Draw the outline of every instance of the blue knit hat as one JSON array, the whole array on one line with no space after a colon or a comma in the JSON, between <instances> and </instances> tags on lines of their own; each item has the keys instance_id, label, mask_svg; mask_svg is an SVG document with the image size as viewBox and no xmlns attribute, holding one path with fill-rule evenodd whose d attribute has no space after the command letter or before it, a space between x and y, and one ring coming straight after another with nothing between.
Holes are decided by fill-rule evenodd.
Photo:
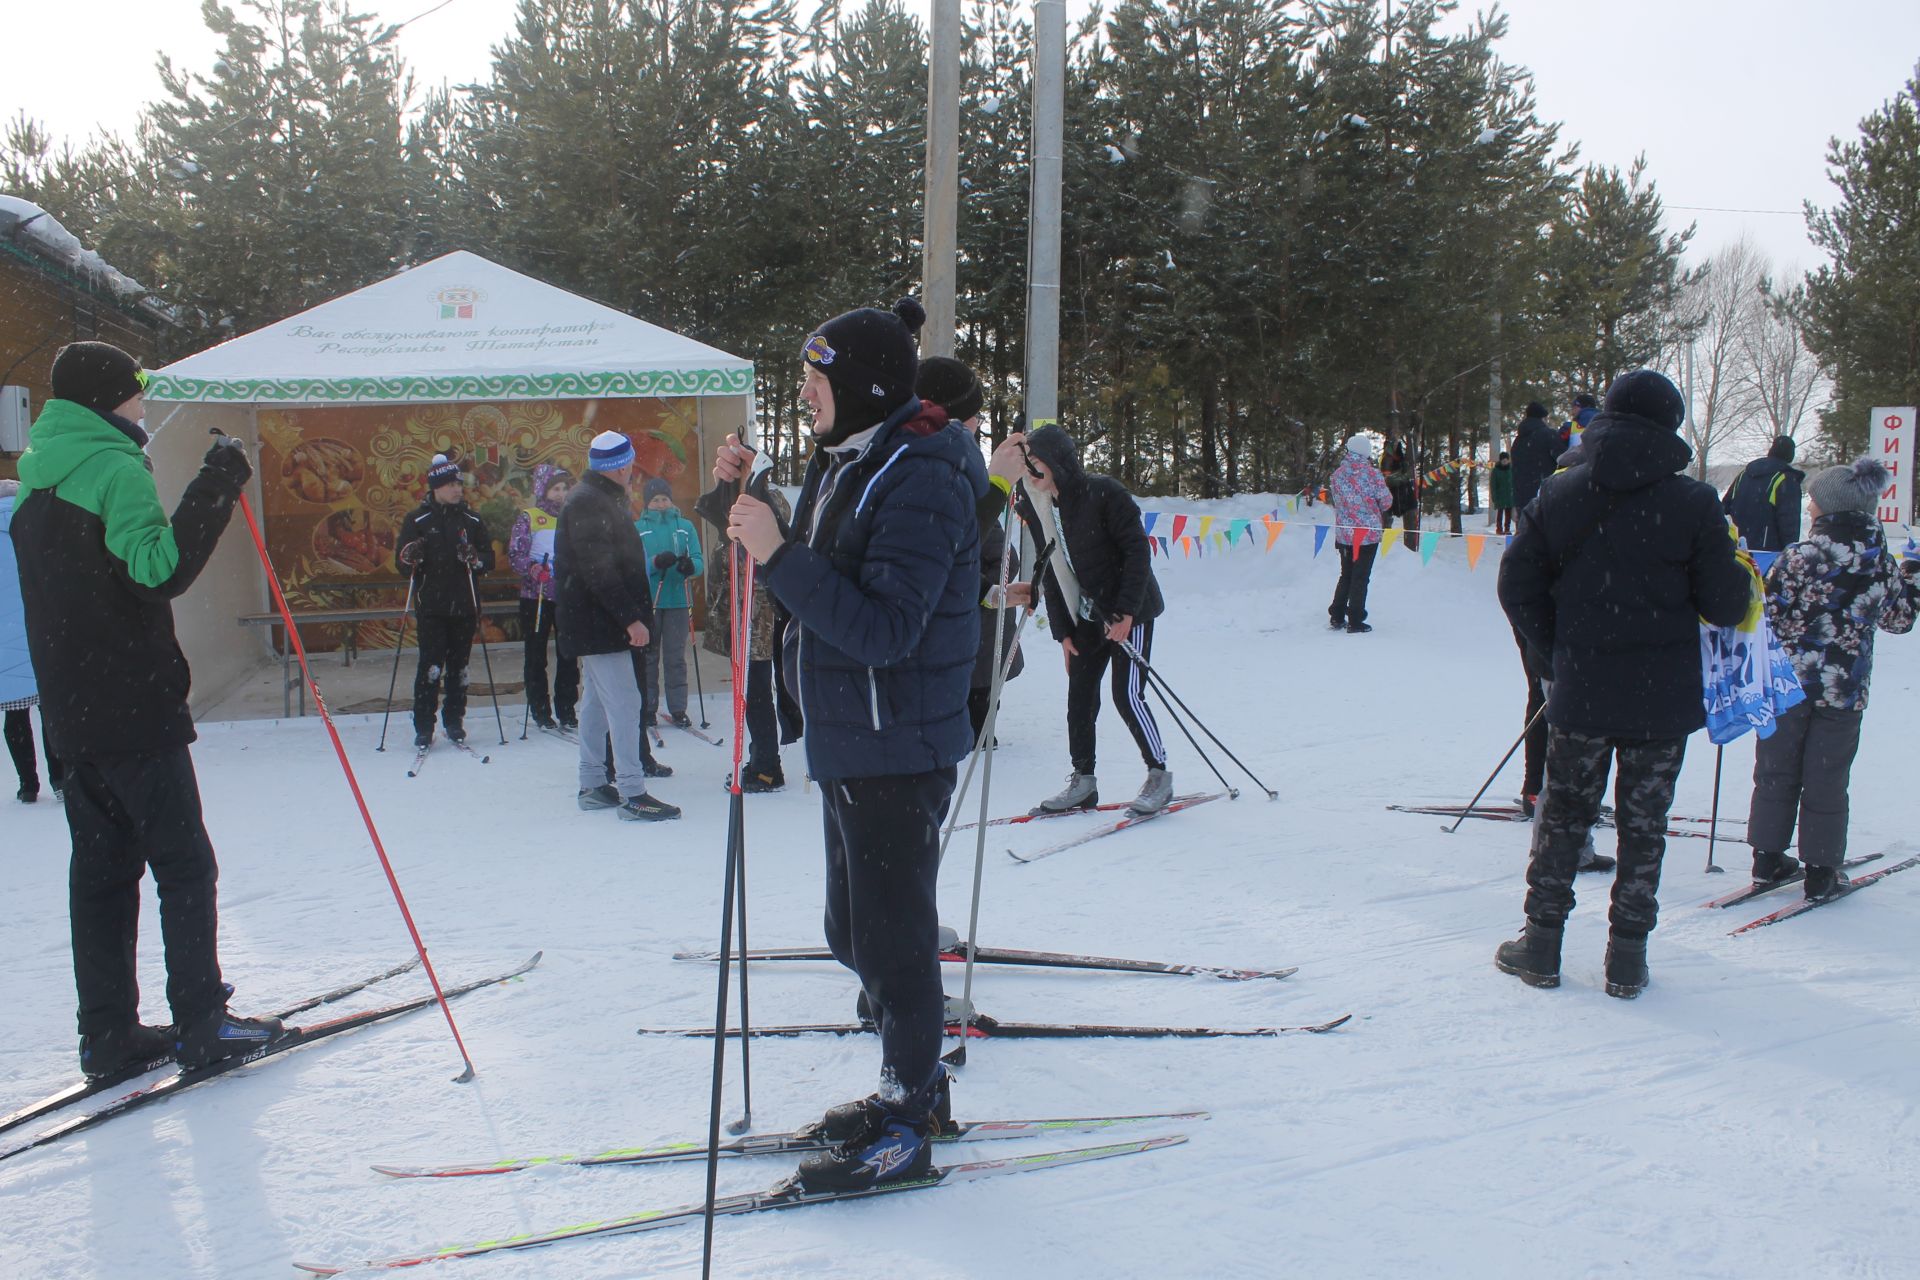
<instances>
[{"instance_id":1,"label":"blue knit hat","mask_svg":"<svg viewBox=\"0 0 1920 1280\"><path fill-rule=\"evenodd\" d=\"M615 431L605 431L594 437L591 445L589 463L591 470L598 472L617 470L632 464L636 458L632 442L625 436Z\"/></svg>"},{"instance_id":2,"label":"blue knit hat","mask_svg":"<svg viewBox=\"0 0 1920 1280\"><path fill-rule=\"evenodd\" d=\"M643 501L649 504L657 497L665 497L671 501L672 495L670 484L664 478L656 477L649 477L643 485Z\"/></svg>"},{"instance_id":3,"label":"blue knit hat","mask_svg":"<svg viewBox=\"0 0 1920 1280\"><path fill-rule=\"evenodd\" d=\"M428 472L428 481L430 489L437 489L446 485L460 483L461 475L459 465L444 454L435 454Z\"/></svg>"}]
</instances>

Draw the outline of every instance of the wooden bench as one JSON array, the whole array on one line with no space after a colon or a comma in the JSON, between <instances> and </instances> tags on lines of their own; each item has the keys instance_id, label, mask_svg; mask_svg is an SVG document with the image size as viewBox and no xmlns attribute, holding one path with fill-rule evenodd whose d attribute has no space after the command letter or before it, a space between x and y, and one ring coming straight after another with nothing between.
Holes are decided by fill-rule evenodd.
<instances>
[{"instance_id":1,"label":"wooden bench","mask_svg":"<svg viewBox=\"0 0 1920 1280\"><path fill-rule=\"evenodd\" d=\"M357 651L357 625L364 622L398 620L409 616L408 610L400 606L311 609L292 612L294 625L350 624L342 649L343 666L351 666ZM282 661L283 693L283 716L292 717L296 688L298 692L299 716L306 715L306 684L295 669L296 657L293 644L284 641L279 647ZM490 617L518 616L519 602L515 599L483 602L481 608L483 615ZM242 627L283 626L285 621L278 612L241 615L236 621Z\"/></svg>"}]
</instances>

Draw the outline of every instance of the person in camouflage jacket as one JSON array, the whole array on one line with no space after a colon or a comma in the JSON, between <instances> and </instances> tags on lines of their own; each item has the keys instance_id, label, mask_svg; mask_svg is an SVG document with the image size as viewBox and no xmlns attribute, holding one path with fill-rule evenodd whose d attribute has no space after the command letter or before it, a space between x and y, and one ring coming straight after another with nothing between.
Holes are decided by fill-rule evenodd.
<instances>
[{"instance_id":1,"label":"person in camouflage jacket","mask_svg":"<svg viewBox=\"0 0 1920 1280\"><path fill-rule=\"evenodd\" d=\"M1799 827L1799 852L1806 865L1806 896L1825 897L1842 883L1850 802L1848 786L1869 692L1876 629L1897 635L1911 631L1920 612L1920 561L1897 566L1874 512L1874 501L1890 481L1885 467L1864 457L1849 466L1828 468L1811 482L1812 536L1784 550L1766 575L1768 620L1791 660L1807 699L1782 715L1772 736L1757 742L1748 839L1754 850L1754 879L1764 882L1786 879L1801 869L1785 852Z\"/></svg>"}]
</instances>

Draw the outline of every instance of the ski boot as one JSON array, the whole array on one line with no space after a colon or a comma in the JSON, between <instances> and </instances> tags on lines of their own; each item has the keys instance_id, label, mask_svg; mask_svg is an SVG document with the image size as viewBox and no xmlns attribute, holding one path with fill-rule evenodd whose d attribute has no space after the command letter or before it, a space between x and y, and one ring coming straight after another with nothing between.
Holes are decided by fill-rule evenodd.
<instances>
[{"instance_id":1,"label":"ski boot","mask_svg":"<svg viewBox=\"0 0 1920 1280\"><path fill-rule=\"evenodd\" d=\"M1610 933L1605 959L1605 991L1610 996L1625 999L1635 999L1648 984L1649 977L1646 959L1646 938Z\"/></svg>"},{"instance_id":2,"label":"ski boot","mask_svg":"<svg viewBox=\"0 0 1920 1280\"><path fill-rule=\"evenodd\" d=\"M1752 880L1757 885L1777 884L1792 879L1802 871L1802 863L1782 852L1765 851L1756 847L1753 851Z\"/></svg>"},{"instance_id":3,"label":"ski boot","mask_svg":"<svg viewBox=\"0 0 1920 1280\"><path fill-rule=\"evenodd\" d=\"M1345 629L1348 634L1364 634L1373 632L1373 627L1369 624L1365 622L1350 622Z\"/></svg>"},{"instance_id":4,"label":"ski boot","mask_svg":"<svg viewBox=\"0 0 1920 1280\"><path fill-rule=\"evenodd\" d=\"M663 821L677 819L682 815L680 809L649 794L644 793L626 800L618 806L619 818L624 821Z\"/></svg>"},{"instance_id":5,"label":"ski boot","mask_svg":"<svg viewBox=\"0 0 1920 1280\"><path fill-rule=\"evenodd\" d=\"M1531 821L1535 817L1538 801L1538 793L1524 793L1515 800L1524 820Z\"/></svg>"},{"instance_id":6,"label":"ski boot","mask_svg":"<svg viewBox=\"0 0 1920 1280\"><path fill-rule=\"evenodd\" d=\"M1054 795L1044 800L1031 812L1035 814L1058 813L1097 806L1099 802L1096 777L1092 774L1075 771L1068 778L1066 787Z\"/></svg>"},{"instance_id":7,"label":"ski boot","mask_svg":"<svg viewBox=\"0 0 1920 1280\"><path fill-rule=\"evenodd\" d=\"M446 734L449 740L456 744L465 744L467 735L462 721L450 721L445 724Z\"/></svg>"},{"instance_id":8,"label":"ski boot","mask_svg":"<svg viewBox=\"0 0 1920 1280\"><path fill-rule=\"evenodd\" d=\"M171 1026L157 1027L136 1022L123 1029L81 1036L79 1053L82 1071L89 1080L103 1079L132 1068L143 1067L170 1059L174 1052L175 1029Z\"/></svg>"},{"instance_id":9,"label":"ski boot","mask_svg":"<svg viewBox=\"0 0 1920 1280\"><path fill-rule=\"evenodd\" d=\"M1529 985L1541 988L1556 988L1560 981L1560 956L1564 929L1559 926L1541 926L1528 921L1520 938L1501 943L1496 950L1495 965L1503 972L1516 976Z\"/></svg>"},{"instance_id":10,"label":"ski boot","mask_svg":"<svg viewBox=\"0 0 1920 1280\"><path fill-rule=\"evenodd\" d=\"M1597 853L1591 831L1589 831L1582 846L1576 868L1576 874L1582 873L1611 871L1617 866L1616 859Z\"/></svg>"},{"instance_id":11,"label":"ski boot","mask_svg":"<svg viewBox=\"0 0 1920 1280\"><path fill-rule=\"evenodd\" d=\"M860 1137L872 1128L883 1125L892 1112L876 1093L829 1109L821 1119L800 1129L797 1135L819 1140L833 1146L843 1145ZM950 1077L944 1064L939 1070L931 1089L928 1123L932 1133L946 1132L952 1128L951 1111Z\"/></svg>"},{"instance_id":12,"label":"ski boot","mask_svg":"<svg viewBox=\"0 0 1920 1280\"><path fill-rule=\"evenodd\" d=\"M1173 786L1170 772L1163 767L1149 769L1144 783L1138 795L1128 806L1130 812L1137 815L1151 814L1164 809L1173 798Z\"/></svg>"},{"instance_id":13,"label":"ski boot","mask_svg":"<svg viewBox=\"0 0 1920 1280\"><path fill-rule=\"evenodd\" d=\"M643 773L647 778L662 778L674 776L672 767L658 762L650 752L643 751L642 755Z\"/></svg>"},{"instance_id":14,"label":"ski boot","mask_svg":"<svg viewBox=\"0 0 1920 1280\"><path fill-rule=\"evenodd\" d=\"M671 713L669 719L672 724L683 729L692 727L692 720L686 711Z\"/></svg>"},{"instance_id":15,"label":"ski boot","mask_svg":"<svg viewBox=\"0 0 1920 1280\"><path fill-rule=\"evenodd\" d=\"M415 750L426 751L431 747L433 739L433 733L431 729L425 729L416 731L414 742Z\"/></svg>"},{"instance_id":16,"label":"ski boot","mask_svg":"<svg viewBox=\"0 0 1920 1280\"><path fill-rule=\"evenodd\" d=\"M1838 896L1852 883L1845 871L1837 867L1827 867L1807 865L1804 883L1804 896L1808 901L1821 902Z\"/></svg>"},{"instance_id":17,"label":"ski boot","mask_svg":"<svg viewBox=\"0 0 1920 1280\"><path fill-rule=\"evenodd\" d=\"M178 1030L173 1051L181 1066L188 1069L204 1067L228 1058L245 1055L281 1039L287 1032L279 1019L241 1017L222 1007Z\"/></svg>"},{"instance_id":18,"label":"ski boot","mask_svg":"<svg viewBox=\"0 0 1920 1280\"><path fill-rule=\"evenodd\" d=\"M769 767L759 767L748 764L741 782L742 793L757 794L776 792L784 789L785 781L782 768L777 760Z\"/></svg>"}]
</instances>

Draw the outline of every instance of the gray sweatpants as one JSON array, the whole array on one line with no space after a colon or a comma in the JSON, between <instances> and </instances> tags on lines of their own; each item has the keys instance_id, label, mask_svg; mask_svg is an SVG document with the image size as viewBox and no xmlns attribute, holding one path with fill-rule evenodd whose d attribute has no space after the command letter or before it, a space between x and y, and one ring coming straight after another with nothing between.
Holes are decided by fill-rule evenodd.
<instances>
[{"instance_id":1,"label":"gray sweatpants","mask_svg":"<svg viewBox=\"0 0 1920 1280\"><path fill-rule=\"evenodd\" d=\"M1810 866L1837 867L1844 861L1847 844L1850 769L1858 748L1863 713L1817 706L1806 700L1780 716L1772 736L1757 741L1747 840L1755 849L1784 853L1793 842L1797 817L1799 829L1799 854Z\"/></svg>"},{"instance_id":2,"label":"gray sweatpants","mask_svg":"<svg viewBox=\"0 0 1920 1280\"><path fill-rule=\"evenodd\" d=\"M639 727L642 711L642 699L629 652L583 656L580 660L581 699L578 708L579 742L579 787L583 792L606 784L606 748L610 734L616 772L614 786L624 800L647 795L646 779L639 750Z\"/></svg>"},{"instance_id":3,"label":"gray sweatpants","mask_svg":"<svg viewBox=\"0 0 1920 1280\"><path fill-rule=\"evenodd\" d=\"M656 711L660 705L658 692L663 668L667 711L674 715L686 715L688 700L688 670L689 608L657 608L655 612L656 623L644 657L646 705Z\"/></svg>"}]
</instances>

